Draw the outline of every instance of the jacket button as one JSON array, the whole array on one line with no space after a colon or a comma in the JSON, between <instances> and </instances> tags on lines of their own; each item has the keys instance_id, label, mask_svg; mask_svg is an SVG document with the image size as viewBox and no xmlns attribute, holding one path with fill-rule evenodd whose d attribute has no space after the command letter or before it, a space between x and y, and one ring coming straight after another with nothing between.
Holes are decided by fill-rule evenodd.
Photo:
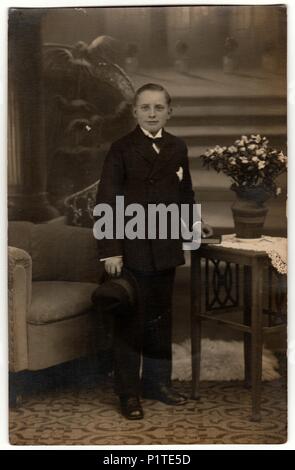
<instances>
[{"instance_id":1,"label":"jacket button","mask_svg":"<svg viewBox=\"0 0 295 470\"><path fill-rule=\"evenodd\" d=\"M150 179L149 181L151 185L152 184L154 183L154 179Z\"/></svg>"}]
</instances>

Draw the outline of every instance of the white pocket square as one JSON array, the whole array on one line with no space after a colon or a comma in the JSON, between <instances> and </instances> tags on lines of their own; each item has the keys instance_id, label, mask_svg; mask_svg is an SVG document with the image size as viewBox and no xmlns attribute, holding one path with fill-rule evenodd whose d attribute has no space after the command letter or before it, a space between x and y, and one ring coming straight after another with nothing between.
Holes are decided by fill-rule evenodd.
<instances>
[{"instance_id":1,"label":"white pocket square","mask_svg":"<svg viewBox=\"0 0 295 470\"><path fill-rule=\"evenodd\" d=\"M179 181L182 181L183 177L183 168L181 167L179 167L178 171L176 172L177 178L178 176Z\"/></svg>"}]
</instances>

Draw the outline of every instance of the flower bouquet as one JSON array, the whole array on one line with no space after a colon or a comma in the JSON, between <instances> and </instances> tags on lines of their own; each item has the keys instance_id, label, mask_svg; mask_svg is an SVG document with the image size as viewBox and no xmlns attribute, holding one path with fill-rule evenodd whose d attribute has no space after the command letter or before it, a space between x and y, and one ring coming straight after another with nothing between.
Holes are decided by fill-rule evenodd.
<instances>
[{"instance_id":1,"label":"flower bouquet","mask_svg":"<svg viewBox=\"0 0 295 470\"><path fill-rule=\"evenodd\" d=\"M244 213L250 225L251 212L255 211L257 217L255 221L253 219L253 232L249 226L247 231L252 235L245 236L245 226L239 233L244 232L240 236L246 238L257 238L262 229L265 216L267 211L263 203L269 198L281 194L281 188L277 186L276 179L279 175L285 172L287 168L287 158L283 153L269 146L269 142L266 138L259 135L243 136L232 145L228 147L221 147L217 145L212 149L207 150L201 157L204 166L209 169L211 167L218 172L222 172L231 178L232 182L231 189L235 191L240 201L233 206L233 211L235 222L241 222L241 218Z\"/></svg>"}]
</instances>

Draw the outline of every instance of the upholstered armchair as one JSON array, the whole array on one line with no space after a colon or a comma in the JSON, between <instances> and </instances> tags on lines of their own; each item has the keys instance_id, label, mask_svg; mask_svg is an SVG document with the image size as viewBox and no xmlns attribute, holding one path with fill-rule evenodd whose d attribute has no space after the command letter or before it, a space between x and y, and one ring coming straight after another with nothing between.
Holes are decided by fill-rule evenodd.
<instances>
[{"instance_id":1,"label":"upholstered armchair","mask_svg":"<svg viewBox=\"0 0 295 470\"><path fill-rule=\"evenodd\" d=\"M93 310L91 295L99 283L103 273L98 259L95 240L91 229L52 223L36 225L28 222L9 222L9 231L9 367L10 373L16 373L26 370L34 371L46 368L90 354L94 354L109 347L109 339L105 333L102 319L98 312Z\"/></svg>"}]
</instances>

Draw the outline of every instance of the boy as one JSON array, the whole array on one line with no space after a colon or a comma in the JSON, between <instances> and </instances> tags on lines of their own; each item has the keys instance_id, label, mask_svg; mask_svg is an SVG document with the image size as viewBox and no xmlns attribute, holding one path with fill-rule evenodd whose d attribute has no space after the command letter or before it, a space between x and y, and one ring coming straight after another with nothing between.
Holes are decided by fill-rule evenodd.
<instances>
[{"instance_id":1,"label":"boy","mask_svg":"<svg viewBox=\"0 0 295 470\"><path fill-rule=\"evenodd\" d=\"M143 419L143 412L139 397L155 399L170 405L181 405L187 400L171 388L171 308L174 278L176 266L184 264L184 259L181 239L126 239L105 239L98 242L100 258L105 264L105 269L111 276L120 276L123 266L131 272L137 282L140 300L140 306L136 315L128 317L116 317L114 331L114 360L115 390L120 399L122 414L128 419ZM189 169L186 144L180 139L166 132L164 127L171 114L171 99L168 93L162 86L154 84L146 84L136 91L133 110L138 125L133 131L113 144L105 160L97 196L97 204L107 203L114 207L116 196L124 196L126 205L136 203L146 207L151 204L194 204L194 196ZM211 228L202 224L202 232L208 236L212 232ZM142 377L140 382L140 359L143 355Z\"/></svg>"}]
</instances>

